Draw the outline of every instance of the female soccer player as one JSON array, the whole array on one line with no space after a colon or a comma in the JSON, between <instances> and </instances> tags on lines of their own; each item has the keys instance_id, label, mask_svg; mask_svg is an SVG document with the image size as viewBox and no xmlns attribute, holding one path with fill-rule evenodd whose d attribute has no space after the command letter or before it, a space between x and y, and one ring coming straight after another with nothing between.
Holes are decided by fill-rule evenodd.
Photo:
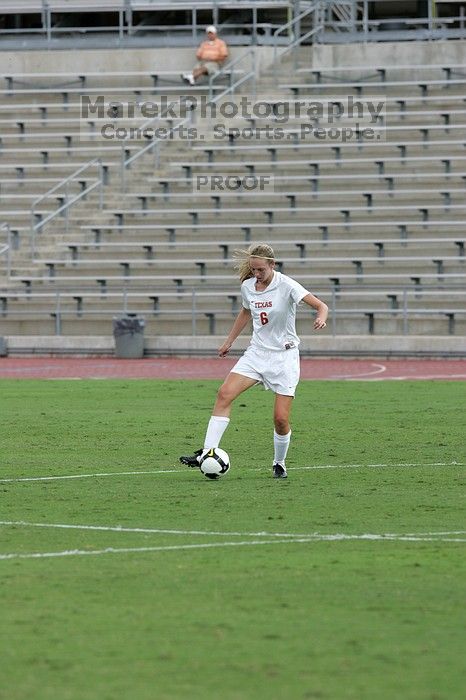
<instances>
[{"instance_id":1,"label":"female soccer player","mask_svg":"<svg viewBox=\"0 0 466 700\"><path fill-rule=\"evenodd\" d=\"M181 463L196 468L204 450L218 447L230 419L231 404L241 393L259 382L275 393L274 419L274 447L273 478L288 478L285 463L291 436L289 416L300 372L299 359L299 339L296 333L295 322L297 305L302 301L317 311L314 323L314 330L325 329L328 312L328 306L293 279L275 270L275 255L271 246L262 243L251 245L247 251L238 251L239 258L237 266L241 282L242 307L225 341L217 352L222 357L228 353L233 343L252 318L253 330L250 345L231 371L218 392L212 415L208 425L203 448L198 450L191 456L180 456Z\"/></svg>"}]
</instances>

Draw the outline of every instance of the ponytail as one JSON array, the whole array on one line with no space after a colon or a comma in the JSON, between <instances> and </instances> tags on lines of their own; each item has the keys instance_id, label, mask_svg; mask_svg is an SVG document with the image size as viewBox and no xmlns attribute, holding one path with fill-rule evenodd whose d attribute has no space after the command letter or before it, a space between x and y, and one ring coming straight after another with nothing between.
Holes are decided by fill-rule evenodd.
<instances>
[{"instance_id":1,"label":"ponytail","mask_svg":"<svg viewBox=\"0 0 466 700\"><path fill-rule=\"evenodd\" d=\"M273 249L270 245L263 243L252 243L248 249L238 249L234 251L234 255L235 261L234 268L238 273L241 283L253 276L250 265L250 258L252 257L263 258L271 261L275 261L275 255Z\"/></svg>"}]
</instances>

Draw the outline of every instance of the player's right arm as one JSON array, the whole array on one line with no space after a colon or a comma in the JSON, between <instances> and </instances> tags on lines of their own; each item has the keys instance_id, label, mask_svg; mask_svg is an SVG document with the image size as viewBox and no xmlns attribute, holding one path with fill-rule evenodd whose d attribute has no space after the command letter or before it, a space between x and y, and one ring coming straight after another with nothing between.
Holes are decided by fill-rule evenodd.
<instances>
[{"instance_id":1,"label":"player's right arm","mask_svg":"<svg viewBox=\"0 0 466 700\"><path fill-rule=\"evenodd\" d=\"M229 334L224 342L218 350L218 355L221 357L225 356L229 351L233 343L251 320L251 312L247 308L242 307L235 320Z\"/></svg>"}]
</instances>

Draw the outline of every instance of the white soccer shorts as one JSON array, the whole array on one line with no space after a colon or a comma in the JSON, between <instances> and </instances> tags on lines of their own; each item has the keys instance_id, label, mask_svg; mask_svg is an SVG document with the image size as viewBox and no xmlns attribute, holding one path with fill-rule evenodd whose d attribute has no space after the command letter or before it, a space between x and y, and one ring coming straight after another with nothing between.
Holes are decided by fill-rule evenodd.
<instances>
[{"instance_id":1,"label":"white soccer shorts","mask_svg":"<svg viewBox=\"0 0 466 700\"><path fill-rule=\"evenodd\" d=\"M230 371L256 380L264 385L265 390L269 389L278 394L294 397L300 374L300 366L299 351L297 347L281 351L271 351L250 346Z\"/></svg>"}]
</instances>

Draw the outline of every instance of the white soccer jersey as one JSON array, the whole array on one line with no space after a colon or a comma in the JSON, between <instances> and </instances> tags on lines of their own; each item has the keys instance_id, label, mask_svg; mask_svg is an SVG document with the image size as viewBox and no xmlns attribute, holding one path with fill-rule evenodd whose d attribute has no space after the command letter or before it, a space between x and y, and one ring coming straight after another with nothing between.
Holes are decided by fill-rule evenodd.
<instances>
[{"instance_id":1,"label":"white soccer jersey","mask_svg":"<svg viewBox=\"0 0 466 700\"><path fill-rule=\"evenodd\" d=\"M272 281L264 291L256 291L255 287L256 281L255 277L249 278L242 283L241 290L243 307L250 310L253 321L253 333L251 341L251 346L269 350L284 350L290 347L297 347L300 342L296 332L296 308L299 303L309 292L303 286L293 279L275 270Z\"/></svg>"}]
</instances>

